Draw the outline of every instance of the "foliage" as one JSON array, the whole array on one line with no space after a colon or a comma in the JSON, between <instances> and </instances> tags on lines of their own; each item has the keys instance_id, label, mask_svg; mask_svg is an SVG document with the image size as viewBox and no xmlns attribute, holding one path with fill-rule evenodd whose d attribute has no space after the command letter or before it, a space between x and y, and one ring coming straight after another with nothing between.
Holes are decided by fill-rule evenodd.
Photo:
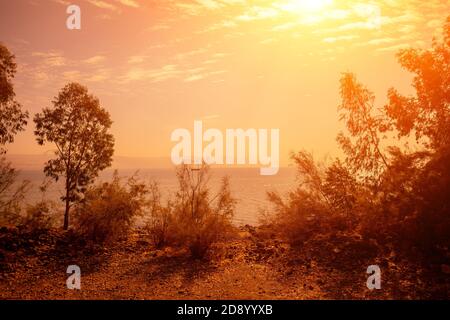
<instances>
[{"instance_id":1,"label":"foliage","mask_svg":"<svg viewBox=\"0 0 450 320\"><path fill-rule=\"evenodd\" d=\"M421 50L412 48L402 50L397 54L401 66L415 75L412 84L416 92L416 96L403 96L396 90L391 88L388 93L389 102L385 107L385 111L392 121L392 124L398 132L399 136L408 136L412 134L429 150L438 150L442 148L448 148L450 143L450 112L449 108L450 100L450 17L448 17L444 29L442 42L434 40L431 49Z\"/></svg>"},{"instance_id":2,"label":"foliage","mask_svg":"<svg viewBox=\"0 0 450 320\"><path fill-rule=\"evenodd\" d=\"M234 214L236 201L231 195L228 177L223 178L220 190L212 197L209 185L209 167L203 164L198 170L182 164L177 170L179 188L173 199L169 199L166 205L162 205L160 196L155 184L151 199L149 228L154 238L154 242L158 246L170 243L188 247L193 258L203 258L214 243L227 237L233 229L231 222Z\"/></svg>"},{"instance_id":3,"label":"foliage","mask_svg":"<svg viewBox=\"0 0 450 320\"><path fill-rule=\"evenodd\" d=\"M23 131L27 123L28 116L28 112L21 110L21 106L15 99L15 95L12 80L15 75L17 67L14 55L11 54L7 48L0 43L0 154L7 152L4 147L6 143L11 143L14 141L14 137L18 132Z\"/></svg>"},{"instance_id":4,"label":"foliage","mask_svg":"<svg viewBox=\"0 0 450 320\"><path fill-rule=\"evenodd\" d=\"M57 149L55 153L56 158L48 161L44 169L45 174L57 181L61 177L65 177L65 194L62 198L66 205L64 221L64 230L69 228L69 211L72 204L82 199L88 185L92 183L100 171L110 166L112 161L114 142L113 136L108 132L112 124L109 113L100 106L99 100L88 92L87 88L75 83L70 83L63 88L53 102L53 108L44 108L42 113L36 114L34 121L36 125L35 135L40 146L48 142L53 143Z\"/></svg>"},{"instance_id":5,"label":"foliage","mask_svg":"<svg viewBox=\"0 0 450 320\"><path fill-rule=\"evenodd\" d=\"M26 215L22 220L20 224L23 228L31 232L40 232L47 231L53 227L55 222L55 215L56 207L54 202L42 200L33 205L29 205L26 210Z\"/></svg>"},{"instance_id":6,"label":"foliage","mask_svg":"<svg viewBox=\"0 0 450 320\"><path fill-rule=\"evenodd\" d=\"M268 198L274 206L275 212L272 222L283 236L294 246L298 246L318 235L335 234L343 230L349 230L356 224L356 220L359 219L358 212L361 200L361 187L339 160L335 160L329 167L319 165L315 162L312 155L304 150L292 155L298 170L299 187L288 194L287 199L275 192L268 192Z\"/></svg>"},{"instance_id":7,"label":"foliage","mask_svg":"<svg viewBox=\"0 0 450 320\"><path fill-rule=\"evenodd\" d=\"M85 194L85 198L75 206L75 231L84 239L99 244L111 242L126 236L133 222L135 217L142 214L146 204L145 196L148 191L146 185L138 180L134 177L129 178L126 183L122 182L116 171L115 171L112 182L108 182L89 187Z\"/></svg>"},{"instance_id":8,"label":"foliage","mask_svg":"<svg viewBox=\"0 0 450 320\"><path fill-rule=\"evenodd\" d=\"M380 133L384 131L386 126L383 115L374 114L374 104L375 98L372 92L358 82L353 74L349 73L345 73L340 80L340 90L342 99L342 103L339 107L340 112L340 120L343 120L350 135L354 141L343 133L339 133L337 140L346 155L346 161L353 173L358 173L365 177L373 177L378 175L382 170L388 166L386 157L381 150L380 144L381 140Z\"/></svg>"},{"instance_id":9,"label":"foliage","mask_svg":"<svg viewBox=\"0 0 450 320\"><path fill-rule=\"evenodd\" d=\"M26 193L29 189L29 183L26 181L16 184L18 172L11 165L11 163L7 162L4 158L0 158L0 225L17 225L20 221L21 203L24 198Z\"/></svg>"},{"instance_id":10,"label":"foliage","mask_svg":"<svg viewBox=\"0 0 450 320\"><path fill-rule=\"evenodd\" d=\"M167 201L166 205L162 205L161 192L157 183L155 182L151 182L149 188L148 211L149 211L147 224L147 228L152 238L152 240L156 248L161 248L173 242L173 235L171 235L171 228L174 222L174 206L171 200Z\"/></svg>"},{"instance_id":11,"label":"foliage","mask_svg":"<svg viewBox=\"0 0 450 320\"><path fill-rule=\"evenodd\" d=\"M275 208L273 223L280 233L293 245L300 245L310 240L328 242L339 234L364 240L366 244L375 243L383 250L393 251L410 259L421 257L426 261L443 262L447 259L450 242L450 210L449 206L450 192L450 84L449 80L450 42L450 16L445 26L443 42L434 41L431 50L406 49L398 54L400 65L415 74L413 83L417 95L404 97L394 89L388 91L389 103L382 108L375 109L373 93L357 81L353 74L347 73L342 76L341 83L342 102L339 107L340 117L346 125L347 135L340 133L337 139L345 154L345 163L337 160L327 165L317 165L309 153L303 151L293 155L299 174L299 187L285 199L273 192L268 195ZM388 146L387 136L398 136L397 146ZM418 143L412 152L408 144L412 135Z\"/></svg>"}]
</instances>

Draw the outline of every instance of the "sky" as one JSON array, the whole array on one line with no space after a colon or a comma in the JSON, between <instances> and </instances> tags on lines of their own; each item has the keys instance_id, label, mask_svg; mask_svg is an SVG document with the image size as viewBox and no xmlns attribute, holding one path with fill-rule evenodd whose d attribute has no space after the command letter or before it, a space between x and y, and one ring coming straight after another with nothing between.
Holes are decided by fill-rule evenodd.
<instances>
[{"instance_id":1,"label":"sky","mask_svg":"<svg viewBox=\"0 0 450 320\"><path fill-rule=\"evenodd\" d=\"M367 1L325 0L276 0L272 1L226 0L161 1L133 0L93 0L77 1L55 0L0 0L0 41L15 54L18 68L14 83L18 101L33 115L45 107L50 107L52 99L65 84L75 81L87 86L90 92L99 98L102 106L109 111L114 122L111 130L116 140L115 155L132 157L169 157L175 143L170 140L171 132L179 127L193 130L194 120L202 120L205 128L224 130L228 128L276 128L280 130L280 158L283 165L289 164L289 152L305 149L320 157L339 155L335 137L343 125L338 122L339 80L342 72L351 71L377 95L376 104L381 107L386 100L387 88L396 87L403 93L413 93L410 85L411 75L400 68L395 55L398 50L407 47L428 48L433 37L438 37L447 14L450 10L450 1L382 0ZM33 135L33 124L31 120L26 131L18 135L14 144L7 147L10 154L44 154L52 150L52 145L38 146ZM81 30L70 30L66 28L67 8L72 3L81 8Z\"/></svg>"}]
</instances>

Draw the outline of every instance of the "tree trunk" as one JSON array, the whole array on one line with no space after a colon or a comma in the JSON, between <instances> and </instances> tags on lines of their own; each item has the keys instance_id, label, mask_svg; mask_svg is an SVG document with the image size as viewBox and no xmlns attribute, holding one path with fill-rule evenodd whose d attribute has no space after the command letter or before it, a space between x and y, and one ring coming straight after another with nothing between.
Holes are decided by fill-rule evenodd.
<instances>
[{"instance_id":1,"label":"tree trunk","mask_svg":"<svg viewBox=\"0 0 450 320\"><path fill-rule=\"evenodd\" d=\"M70 206L69 199L66 199L66 204L64 218L64 230L68 230L69 224L69 216Z\"/></svg>"},{"instance_id":2,"label":"tree trunk","mask_svg":"<svg viewBox=\"0 0 450 320\"><path fill-rule=\"evenodd\" d=\"M69 224L69 214L70 208L69 189L69 180L67 177L66 182L66 190L65 205L64 224L64 230L68 230Z\"/></svg>"}]
</instances>

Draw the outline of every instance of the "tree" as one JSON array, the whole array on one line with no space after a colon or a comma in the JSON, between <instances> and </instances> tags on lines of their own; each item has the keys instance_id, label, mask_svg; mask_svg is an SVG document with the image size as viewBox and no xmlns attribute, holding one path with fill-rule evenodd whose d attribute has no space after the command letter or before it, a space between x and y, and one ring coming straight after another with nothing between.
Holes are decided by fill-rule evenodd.
<instances>
[{"instance_id":1,"label":"tree","mask_svg":"<svg viewBox=\"0 0 450 320\"><path fill-rule=\"evenodd\" d=\"M53 143L57 148L55 152L56 158L48 161L44 169L46 175L58 181L61 176L65 178L65 195L61 198L65 203L64 227L66 231L69 226L69 212L72 204L80 200L88 187L98 175L98 173L111 165L114 148L114 137L108 132L112 124L109 113L101 107L98 99L89 93L86 87L76 83L70 83L63 88L53 102L53 108L44 108L42 112L35 115L34 121L36 126L35 133L37 141L41 146L48 142Z\"/></svg>"},{"instance_id":2,"label":"tree","mask_svg":"<svg viewBox=\"0 0 450 320\"><path fill-rule=\"evenodd\" d=\"M443 36L441 40L433 39L432 47L428 49L406 49L399 52L398 57L401 66L414 75L412 84L415 90L415 95L405 96L393 88L388 91L389 102L384 108L391 121L390 126L397 131L399 137L405 137L414 136L422 150L397 156L397 159L415 160L412 166L405 165L404 160L392 174L398 177L402 171L408 182L400 181L399 186L409 186L407 196L401 195L396 197L395 202L398 206L400 196L404 199L403 211L409 213L407 225L402 220L402 226L411 226L404 234L413 234L416 244L422 246L427 255L433 255L445 259L450 243L450 210L449 206L450 188L450 15L443 28ZM410 203L414 203L414 211L410 207Z\"/></svg>"},{"instance_id":3,"label":"tree","mask_svg":"<svg viewBox=\"0 0 450 320\"><path fill-rule=\"evenodd\" d=\"M373 108L374 96L367 88L357 82L353 74L344 74L341 80L342 103L340 107L341 117L344 120L351 138L341 135L337 138L347 156L347 162L355 173L361 173L370 183L371 205L362 224L365 233L382 241L390 241L410 248L419 247L426 256L441 259L447 255L446 251L450 243L448 235L450 231L450 212L448 204L450 180L450 17L448 17L443 29L442 39L434 39L430 49L419 49L411 48L400 51L397 56L401 66L414 75L412 84L416 94L405 96L392 87L388 92L388 103L377 111ZM397 145L381 149L381 140L383 135L398 136ZM413 136L417 144L413 150L408 147L408 143Z\"/></svg>"},{"instance_id":4,"label":"tree","mask_svg":"<svg viewBox=\"0 0 450 320\"><path fill-rule=\"evenodd\" d=\"M353 74L349 73L344 73L340 81L340 91L342 99L342 103L339 107L340 115L340 120L344 121L348 131L353 140L342 133L339 133L337 140L347 157L347 163L352 169L353 173L362 173L363 177L370 178L377 177L382 171L388 167L388 163L386 157L382 152L380 142L381 142L380 133L385 132L387 129L385 120L382 114L374 114L374 102L375 98L372 92L358 82Z\"/></svg>"},{"instance_id":5,"label":"tree","mask_svg":"<svg viewBox=\"0 0 450 320\"><path fill-rule=\"evenodd\" d=\"M24 130L27 123L28 116L28 112L22 111L21 106L15 99L15 95L12 80L15 75L17 66L15 62L15 57L11 54L7 48L0 43L0 156L6 152L5 144L14 142L14 138L17 133ZM12 191L11 189L16 181L18 173L4 158L0 157L0 223L16 222L20 208L19 204L26 192L27 182L23 182L17 189Z\"/></svg>"},{"instance_id":6,"label":"tree","mask_svg":"<svg viewBox=\"0 0 450 320\"><path fill-rule=\"evenodd\" d=\"M27 123L28 116L28 112L21 110L21 106L15 99L15 95L12 80L15 75L17 67L14 55L11 54L7 48L0 43L0 154L4 154L6 152L5 145L14 141L14 137L18 132L23 131Z\"/></svg>"},{"instance_id":7,"label":"tree","mask_svg":"<svg viewBox=\"0 0 450 320\"><path fill-rule=\"evenodd\" d=\"M400 136L408 136L412 133L428 149L437 150L450 147L450 30L450 15L444 27L443 41L439 42L435 38L431 49L421 50L413 48L402 50L398 53L398 58L402 67L415 74L412 84L416 92L416 96L404 96L391 87L388 94L389 102L385 107L386 113L392 120L393 125L398 131Z\"/></svg>"}]
</instances>

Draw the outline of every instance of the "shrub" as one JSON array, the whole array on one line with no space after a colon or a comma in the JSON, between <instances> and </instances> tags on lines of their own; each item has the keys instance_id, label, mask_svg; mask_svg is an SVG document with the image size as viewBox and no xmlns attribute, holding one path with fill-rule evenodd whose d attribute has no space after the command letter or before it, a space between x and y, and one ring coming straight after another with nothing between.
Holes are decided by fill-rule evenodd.
<instances>
[{"instance_id":1,"label":"shrub","mask_svg":"<svg viewBox=\"0 0 450 320\"><path fill-rule=\"evenodd\" d=\"M135 217L142 214L145 206L145 196L147 192L147 188L145 184L140 182L133 177L129 178L126 183L123 184L116 171L113 176L112 182L107 182L90 187L86 192L85 197L75 208L76 224L76 232L85 239L97 243L104 243L111 242L127 235Z\"/></svg>"},{"instance_id":2,"label":"shrub","mask_svg":"<svg viewBox=\"0 0 450 320\"><path fill-rule=\"evenodd\" d=\"M434 154L427 152L404 153L397 149L391 149L392 160L389 169L383 174L373 209L364 216L361 225L362 232L365 237L377 239L379 243L386 245L393 245L398 251L410 258L415 258L419 252L425 261L431 261L430 258L445 261L450 243L448 235L450 231L449 189L450 185L450 151L444 149Z\"/></svg>"},{"instance_id":3,"label":"shrub","mask_svg":"<svg viewBox=\"0 0 450 320\"><path fill-rule=\"evenodd\" d=\"M337 160L327 167L323 165L316 164L311 154L304 151L291 155L297 166L299 184L296 190L289 193L285 200L277 192L268 192L268 198L274 207L274 213L269 221L279 233L283 237L293 246L298 246L318 235L331 235L341 232L354 232L354 227L357 222L362 190L343 165Z\"/></svg>"},{"instance_id":4,"label":"shrub","mask_svg":"<svg viewBox=\"0 0 450 320\"><path fill-rule=\"evenodd\" d=\"M232 229L232 218L234 214L236 200L231 195L228 177L223 178L221 187L219 191L215 196L211 197L211 191L208 185L209 179L209 168L204 164L200 169L195 170L185 165L178 167L177 174L179 185L179 189L175 197L174 205L175 209L175 235L179 243L187 245L193 258L203 258L213 243L225 238Z\"/></svg>"},{"instance_id":5,"label":"shrub","mask_svg":"<svg viewBox=\"0 0 450 320\"><path fill-rule=\"evenodd\" d=\"M53 202L42 200L35 204L27 207L25 216L21 222L21 226L26 230L30 232L40 232L48 230L54 226L55 220L55 205Z\"/></svg>"},{"instance_id":6,"label":"shrub","mask_svg":"<svg viewBox=\"0 0 450 320\"><path fill-rule=\"evenodd\" d=\"M10 163L5 160L5 158L0 158L0 226L10 226L19 224L21 220L20 211L21 213L21 207L20 203L22 202L29 187L29 181L24 181L16 186L18 172L12 167Z\"/></svg>"},{"instance_id":7,"label":"shrub","mask_svg":"<svg viewBox=\"0 0 450 320\"><path fill-rule=\"evenodd\" d=\"M173 222L173 205L170 199L164 207L161 202L161 193L158 184L155 182L151 182L149 189L149 194L148 207L149 213L147 222L146 226L152 238L153 243L156 248L161 248L167 244L171 243L170 228Z\"/></svg>"},{"instance_id":8,"label":"shrub","mask_svg":"<svg viewBox=\"0 0 450 320\"><path fill-rule=\"evenodd\" d=\"M220 190L212 197L209 182L209 168L203 164L198 170L186 165L182 165L177 170L179 188L174 197L163 206L157 185L153 185L150 203L150 216L148 227L152 234L156 246L171 244L188 247L192 258L203 258L214 243L229 236L233 229L232 224L236 201L231 195L228 177L223 178Z\"/></svg>"}]
</instances>

